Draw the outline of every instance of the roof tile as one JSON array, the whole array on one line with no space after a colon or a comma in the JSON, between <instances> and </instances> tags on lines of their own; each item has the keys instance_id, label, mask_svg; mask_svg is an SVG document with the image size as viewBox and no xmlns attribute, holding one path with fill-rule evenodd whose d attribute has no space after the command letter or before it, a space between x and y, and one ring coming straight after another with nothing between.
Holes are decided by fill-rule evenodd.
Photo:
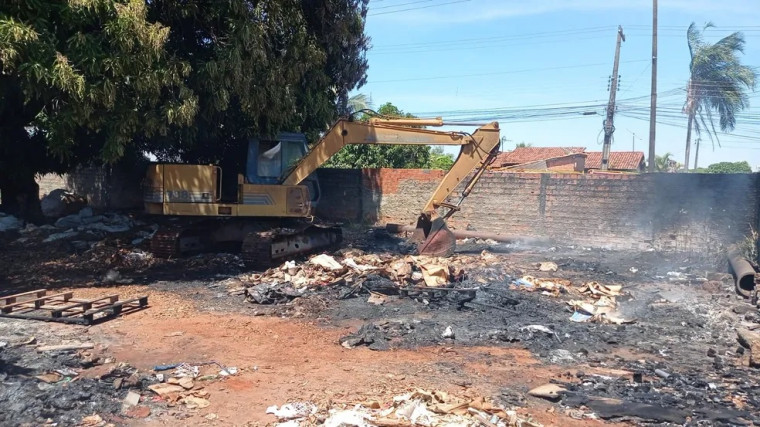
<instances>
[{"instance_id":1,"label":"roof tile","mask_svg":"<svg viewBox=\"0 0 760 427\"><path fill-rule=\"evenodd\" d=\"M609 169L618 170L638 170L640 165L644 160L644 152L610 152L609 165ZM602 152L586 152L587 155L585 163L585 169L601 169Z\"/></svg>"},{"instance_id":2,"label":"roof tile","mask_svg":"<svg viewBox=\"0 0 760 427\"><path fill-rule=\"evenodd\" d=\"M518 147L512 151L499 153L494 160L493 167L500 167L520 164L542 160L564 156L570 154L584 152L585 147Z\"/></svg>"}]
</instances>

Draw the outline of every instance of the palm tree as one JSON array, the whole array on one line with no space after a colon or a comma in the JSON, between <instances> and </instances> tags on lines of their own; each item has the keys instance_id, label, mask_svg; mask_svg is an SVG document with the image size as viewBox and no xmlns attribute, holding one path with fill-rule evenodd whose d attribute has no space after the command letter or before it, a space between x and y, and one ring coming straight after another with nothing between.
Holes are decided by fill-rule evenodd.
<instances>
[{"instance_id":1,"label":"palm tree","mask_svg":"<svg viewBox=\"0 0 760 427\"><path fill-rule=\"evenodd\" d=\"M347 107L350 113L353 113L361 110L366 109L372 108L372 102L370 97L363 93L359 93L347 99Z\"/></svg>"},{"instance_id":2,"label":"palm tree","mask_svg":"<svg viewBox=\"0 0 760 427\"><path fill-rule=\"evenodd\" d=\"M663 155L655 155L655 167L656 171L661 172L669 172L674 162L671 158L672 153L668 152Z\"/></svg>"},{"instance_id":3,"label":"palm tree","mask_svg":"<svg viewBox=\"0 0 760 427\"><path fill-rule=\"evenodd\" d=\"M736 123L736 114L750 105L746 90L755 88L756 72L750 67L741 65L738 54L743 52L745 42L742 32L735 32L713 44L705 43L702 35L707 28L714 27L710 22L700 31L693 22L687 30L687 40L691 56L690 69L690 77L687 87L687 97L683 110L688 116L685 163L685 170L689 169L690 148L692 128L699 137L704 130L713 142L718 139L714 123L713 113L718 112L720 129L725 132L733 131Z\"/></svg>"}]
</instances>

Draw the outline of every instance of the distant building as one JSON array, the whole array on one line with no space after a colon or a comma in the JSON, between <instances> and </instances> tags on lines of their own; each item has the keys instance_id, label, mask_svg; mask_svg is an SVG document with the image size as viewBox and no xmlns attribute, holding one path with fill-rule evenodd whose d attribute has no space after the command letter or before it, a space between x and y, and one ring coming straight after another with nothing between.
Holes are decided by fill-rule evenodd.
<instances>
[{"instance_id":1,"label":"distant building","mask_svg":"<svg viewBox=\"0 0 760 427\"><path fill-rule=\"evenodd\" d=\"M643 152L610 152L610 156L608 164L608 171L631 172L640 173L645 171L645 157ZM590 172L596 170L601 170L602 152L586 152L587 156L586 158L585 171Z\"/></svg>"},{"instance_id":2,"label":"distant building","mask_svg":"<svg viewBox=\"0 0 760 427\"><path fill-rule=\"evenodd\" d=\"M495 171L511 172L534 171L568 172L591 173L601 170L601 164L602 152L586 152L584 147L519 147L512 151L499 153L488 168ZM639 173L645 171L645 157L643 152L610 152L608 171L615 172Z\"/></svg>"},{"instance_id":3,"label":"distant building","mask_svg":"<svg viewBox=\"0 0 760 427\"><path fill-rule=\"evenodd\" d=\"M585 158L584 147L519 147L512 151L499 153L491 165L489 169L513 172L526 171L547 171L584 172Z\"/></svg>"}]
</instances>

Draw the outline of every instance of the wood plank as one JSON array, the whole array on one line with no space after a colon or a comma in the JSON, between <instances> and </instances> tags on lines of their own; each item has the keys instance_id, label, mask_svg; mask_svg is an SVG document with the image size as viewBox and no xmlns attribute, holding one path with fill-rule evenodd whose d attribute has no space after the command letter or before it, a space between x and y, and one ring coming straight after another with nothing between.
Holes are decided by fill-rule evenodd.
<instances>
[{"instance_id":1,"label":"wood plank","mask_svg":"<svg viewBox=\"0 0 760 427\"><path fill-rule=\"evenodd\" d=\"M119 301L113 304L95 309L89 310L82 315L86 322L90 323L94 321L94 316L97 314L109 311L112 312L105 317L107 318L114 317L120 314L126 305L128 309L133 308L141 308L147 306L148 300L148 296L141 296L129 300Z\"/></svg>"},{"instance_id":2,"label":"wood plank","mask_svg":"<svg viewBox=\"0 0 760 427\"><path fill-rule=\"evenodd\" d=\"M28 320L51 321L63 323L74 324L88 324L83 318L79 317L68 317L54 318L49 315L42 316L31 313L29 314L19 314L18 312L6 313L0 312L0 317L9 318L23 319Z\"/></svg>"},{"instance_id":3,"label":"wood plank","mask_svg":"<svg viewBox=\"0 0 760 427\"><path fill-rule=\"evenodd\" d=\"M112 304L119 300L118 293L113 295L109 295L94 299L89 300L75 299L70 299L69 302L76 302L73 304L56 306L51 309L52 311L51 315L54 317L61 317L66 311L70 311L76 308L80 308L82 310L78 310L74 313L69 313L68 315L83 313L93 308L94 304L108 300L108 304Z\"/></svg>"},{"instance_id":4,"label":"wood plank","mask_svg":"<svg viewBox=\"0 0 760 427\"><path fill-rule=\"evenodd\" d=\"M31 291L12 295L0 297L0 299L4 301L4 305L11 304L17 302L18 298L28 296L34 294L36 299L45 296L47 289L39 289L37 290Z\"/></svg>"},{"instance_id":5,"label":"wood plank","mask_svg":"<svg viewBox=\"0 0 760 427\"><path fill-rule=\"evenodd\" d=\"M12 311L16 307L22 307L29 308L28 305L33 304L35 309L39 309L43 304L46 301L56 298L62 298L63 301L67 301L73 296L73 292L66 292L62 293L46 296L39 298L8 304L0 307L0 311L4 313L8 313Z\"/></svg>"}]
</instances>

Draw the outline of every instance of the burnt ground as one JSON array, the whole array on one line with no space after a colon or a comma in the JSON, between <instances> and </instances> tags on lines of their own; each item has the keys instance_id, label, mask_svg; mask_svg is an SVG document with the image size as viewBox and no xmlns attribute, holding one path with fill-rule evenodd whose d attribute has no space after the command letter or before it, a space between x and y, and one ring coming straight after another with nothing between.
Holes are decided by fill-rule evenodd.
<instances>
[{"instance_id":1,"label":"burnt ground","mask_svg":"<svg viewBox=\"0 0 760 427\"><path fill-rule=\"evenodd\" d=\"M567 416L553 422L567 425L574 419L598 418L650 425L760 425L760 377L757 370L747 366L748 351L737 344L735 327L760 324L757 309L735 295L730 277L722 274L724 266L692 256L644 252L626 252L567 246L532 247L471 242L460 244L457 256L478 258L483 251L491 255L469 265L466 279L454 287L478 289L473 299L457 294L388 295L382 305L368 304L368 292L349 293L344 283L312 290L286 304L262 306L245 302L241 295L228 295L227 286L245 269L233 255L207 255L177 260L134 259L133 234L97 236L98 246L85 250L66 241L43 245L40 237L18 242L19 235L4 238L0 259L2 295L37 288L79 288L90 293L109 290L173 297L171 308L182 307L168 317L179 329L201 313L221 314L268 322L279 318L290 325L308 321L333 338L322 352L341 351L338 361L393 357L394 352L436 349L473 354L472 361L437 358L429 362L438 376L417 378L430 384L448 382L490 391L493 398L508 406L542 408L543 401L526 393L536 383L529 378L507 382L483 379L492 363L496 379L501 360L478 353L479 349L527 350L555 375L543 376L525 365L523 376L554 382L566 390L552 405ZM133 423L121 407L128 388L113 388L115 378L130 378L137 368L127 364L101 377L51 384L38 381L34 376L68 368L87 371L88 353L40 353L22 342L35 335L37 342L51 343L79 339L85 334L99 345L97 352L102 355L96 367L115 354L122 360L139 365L144 356L131 355L107 323L93 328L0 319L0 340L7 343L0 352L0 408L0 425L40 424L49 419L62 425L74 425L93 413L117 424ZM589 281L622 285L624 295L618 298L621 313L636 322L624 325L570 322L569 294L545 295L512 285L514 279L524 276L568 280L576 285ZM410 249L403 242L383 234L352 230L347 243L371 253L404 253ZM129 336L136 328L160 325L141 320L145 316L163 318L151 310L114 321ZM131 389L142 390L156 378L141 365L137 381ZM152 417L159 421L168 415L182 419L175 408L154 407ZM537 271L537 262L554 261L559 267L557 272ZM151 350L165 356L170 350L165 335ZM469 375L468 363L485 366L478 376ZM106 278L111 269L120 272L116 280ZM379 288L384 285L382 277L370 277ZM411 376L409 367L395 371ZM442 337L449 326L454 337ZM135 340L135 352L146 352ZM350 340L350 350L339 346ZM154 355L154 363L167 362Z\"/></svg>"}]
</instances>

